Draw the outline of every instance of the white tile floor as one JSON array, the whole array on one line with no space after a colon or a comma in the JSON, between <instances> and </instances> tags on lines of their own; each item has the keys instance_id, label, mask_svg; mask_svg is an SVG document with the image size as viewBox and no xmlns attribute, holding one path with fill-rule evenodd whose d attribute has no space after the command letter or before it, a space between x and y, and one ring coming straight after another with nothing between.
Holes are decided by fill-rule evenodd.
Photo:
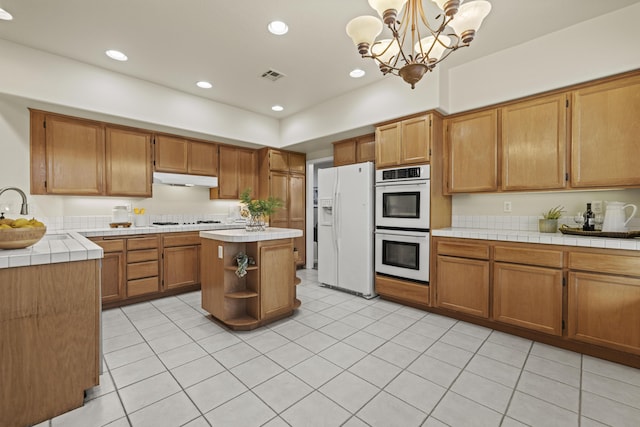
<instances>
[{"instance_id":1,"label":"white tile floor","mask_svg":"<svg viewBox=\"0 0 640 427\"><path fill-rule=\"evenodd\" d=\"M316 270L301 270L297 273L303 280L297 291L303 305L294 316L252 332L231 332L211 321L200 308L200 293L192 293L104 312L104 372L100 386L90 390L84 406L37 426L121 427L128 426L178 427L223 426L346 426L410 427L415 426L562 426L640 426L640 370L596 359L378 299L367 300L318 286Z\"/></svg>"}]
</instances>

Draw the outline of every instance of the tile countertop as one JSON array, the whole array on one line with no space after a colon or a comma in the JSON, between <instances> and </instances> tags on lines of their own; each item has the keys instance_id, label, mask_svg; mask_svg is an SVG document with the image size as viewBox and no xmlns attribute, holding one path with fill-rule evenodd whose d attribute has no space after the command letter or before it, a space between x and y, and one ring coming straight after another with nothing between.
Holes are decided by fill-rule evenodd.
<instances>
[{"instance_id":1,"label":"tile countertop","mask_svg":"<svg viewBox=\"0 0 640 427\"><path fill-rule=\"evenodd\" d=\"M432 236L443 237L451 237L472 239L504 241L558 245L613 249L636 250L640 250L640 239L634 238L628 239L595 237L572 235L566 235L559 232L553 233L542 233L535 231L507 230L479 228L451 227L452 228L436 229L431 230Z\"/></svg>"},{"instance_id":2,"label":"tile countertop","mask_svg":"<svg viewBox=\"0 0 640 427\"><path fill-rule=\"evenodd\" d=\"M273 228L269 227L265 231L249 232L243 229L224 230L214 231L201 231L199 237L227 242L254 242L259 241L283 239L299 237L303 235L302 230L297 229L279 228Z\"/></svg>"},{"instance_id":3,"label":"tile countertop","mask_svg":"<svg viewBox=\"0 0 640 427\"><path fill-rule=\"evenodd\" d=\"M237 229L245 226L236 224L189 224L191 225L159 226L120 228L108 228L69 230L56 230L48 233L37 243L24 249L0 250L0 268L7 268L95 259L103 259L103 249L91 241L86 237L121 236L175 232L180 232L210 230L220 230Z\"/></svg>"}]
</instances>

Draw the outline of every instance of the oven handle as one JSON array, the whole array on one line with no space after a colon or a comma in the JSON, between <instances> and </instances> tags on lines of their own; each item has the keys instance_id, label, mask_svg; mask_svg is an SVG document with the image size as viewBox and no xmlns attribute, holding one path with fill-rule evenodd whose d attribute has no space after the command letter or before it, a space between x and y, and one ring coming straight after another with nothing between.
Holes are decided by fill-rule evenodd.
<instances>
[{"instance_id":1,"label":"oven handle","mask_svg":"<svg viewBox=\"0 0 640 427\"><path fill-rule=\"evenodd\" d=\"M399 230L377 229L374 233L382 236L386 235L391 236L400 236L420 238L429 238L429 231L423 232L416 232Z\"/></svg>"},{"instance_id":2,"label":"oven handle","mask_svg":"<svg viewBox=\"0 0 640 427\"><path fill-rule=\"evenodd\" d=\"M377 182L374 187L402 186L415 185L427 185L429 184L429 180L414 180L410 181L406 181L384 182Z\"/></svg>"}]
</instances>

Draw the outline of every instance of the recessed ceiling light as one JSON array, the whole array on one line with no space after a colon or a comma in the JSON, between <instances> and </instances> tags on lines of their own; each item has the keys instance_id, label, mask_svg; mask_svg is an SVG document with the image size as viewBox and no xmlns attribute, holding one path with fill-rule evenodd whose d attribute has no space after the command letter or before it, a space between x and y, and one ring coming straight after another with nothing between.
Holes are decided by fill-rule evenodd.
<instances>
[{"instance_id":1,"label":"recessed ceiling light","mask_svg":"<svg viewBox=\"0 0 640 427\"><path fill-rule=\"evenodd\" d=\"M288 28L287 24L281 21L272 21L272 22L268 24L268 29L272 34L279 35L283 35L287 33L288 32Z\"/></svg>"},{"instance_id":2,"label":"recessed ceiling light","mask_svg":"<svg viewBox=\"0 0 640 427\"><path fill-rule=\"evenodd\" d=\"M6 20L8 21L13 20L13 16L8 12L1 8L0 9L0 20Z\"/></svg>"},{"instance_id":3,"label":"recessed ceiling light","mask_svg":"<svg viewBox=\"0 0 640 427\"><path fill-rule=\"evenodd\" d=\"M115 60L120 61L127 61L128 57L123 53L117 50L108 50L104 53L106 53L106 55Z\"/></svg>"},{"instance_id":4,"label":"recessed ceiling light","mask_svg":"<svg viewBox=\"0 0 640 427\"><path fill-rule=\"evenodd\" d=\"M212 84L210 82L204 81L199 81L195 84L199 87L204 89L208 89L212 88Z\"/></svg>"},{"instance_id":5,"label":"recessed ceiling light","mask_svg":"<svg viewBox=\"0 0 640 427\"><path fill-rule=\"evenodd\" d=\"M284 110L284 107L280 105L274 105L270 108L274 111L279 112Z\"/></svg>"},{"instance_id":6,"label":"recessed ceiling light","mask_svg":"<svg viewBox=\"0 0 640 427\"><path fill-rule=\"evenodd\" d=\"M349 75L353 78L359 78L364 76L365 75L365 71L361 69L357 69L352 70Z\"/></svg>"}]
</instances>

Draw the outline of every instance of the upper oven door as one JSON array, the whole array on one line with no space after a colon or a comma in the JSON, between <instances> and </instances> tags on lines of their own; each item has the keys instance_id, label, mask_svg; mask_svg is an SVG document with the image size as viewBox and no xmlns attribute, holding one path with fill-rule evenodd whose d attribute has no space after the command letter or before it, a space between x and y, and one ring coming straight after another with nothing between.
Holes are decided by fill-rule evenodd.
<instances>
[{"instance_id":1,"label":"upper oven door","mask_svg":"<svg viewBox=\"0 0 640 427\"><path fill-rule=\"evenodd\" d=\"M376 183L376 228L429 230L430 206L430 180L421 180L402 183Z\"/></svg>"}]
</instances>

